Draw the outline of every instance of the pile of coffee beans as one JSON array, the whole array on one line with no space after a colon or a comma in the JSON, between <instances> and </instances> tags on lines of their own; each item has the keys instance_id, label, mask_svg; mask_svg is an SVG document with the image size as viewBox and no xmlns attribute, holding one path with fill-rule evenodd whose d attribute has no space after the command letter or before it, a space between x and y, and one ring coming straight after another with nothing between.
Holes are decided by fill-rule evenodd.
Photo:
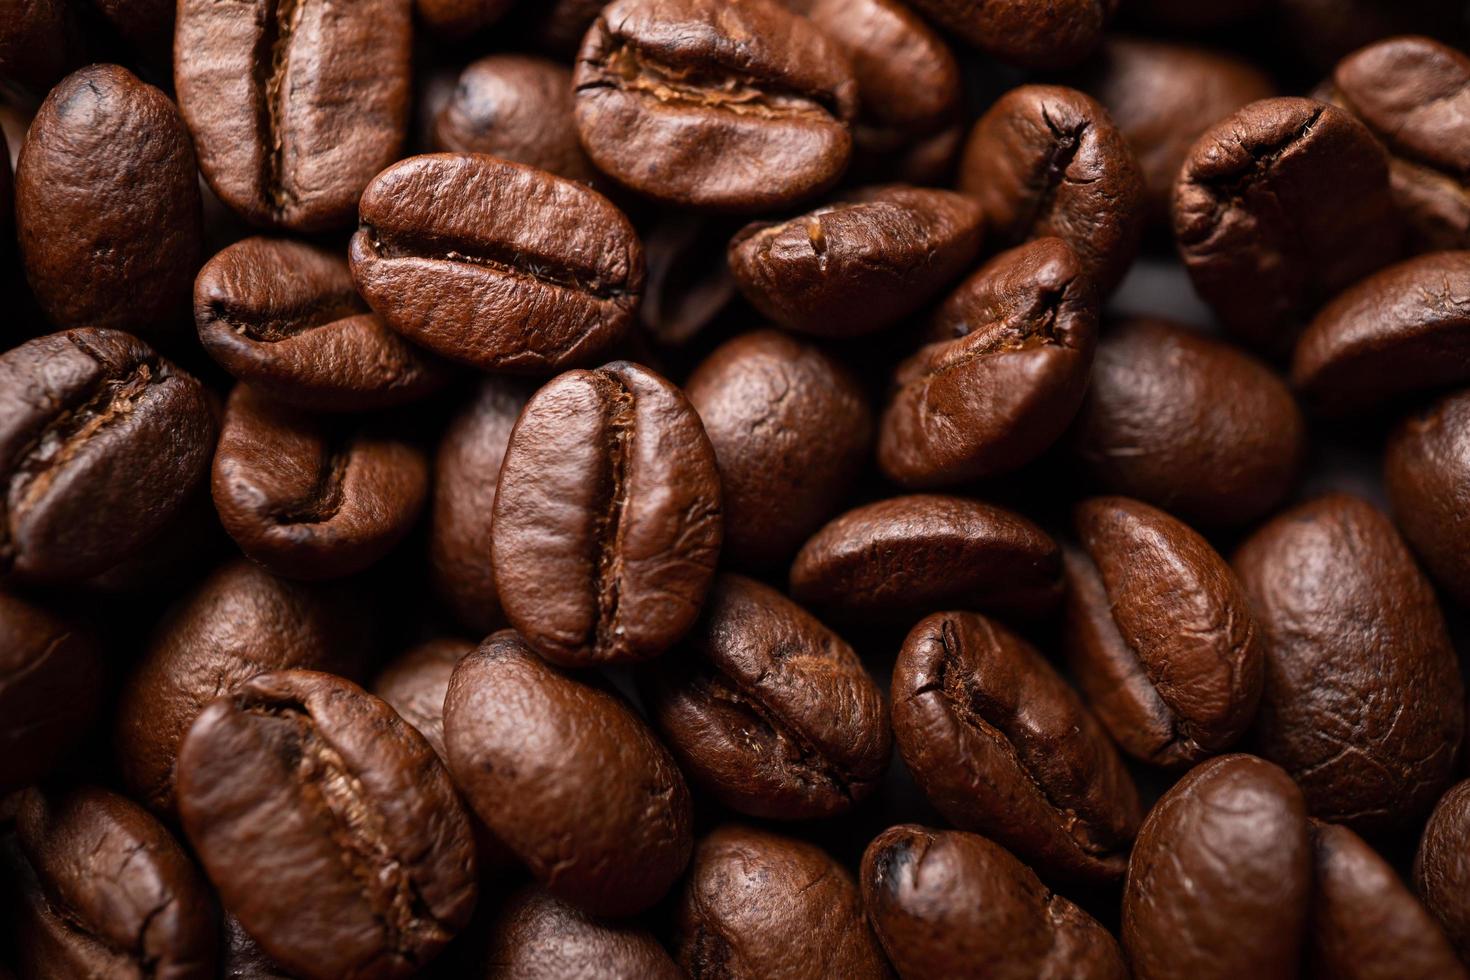
<instances>
[{"instance_id":1,"label":"pile of coffee beans","mask_svg":"<svg viewBox=\"0 0 1470 980\"><path fill-rule=\"evenodd\" d=\"M1470 647L1470 9L1459 0L2 0L0 11L0 705L0 980L387 980L748 978L752 980L1470 980L1470 738L1461 654Z\"/></svg>"}]
</instances>

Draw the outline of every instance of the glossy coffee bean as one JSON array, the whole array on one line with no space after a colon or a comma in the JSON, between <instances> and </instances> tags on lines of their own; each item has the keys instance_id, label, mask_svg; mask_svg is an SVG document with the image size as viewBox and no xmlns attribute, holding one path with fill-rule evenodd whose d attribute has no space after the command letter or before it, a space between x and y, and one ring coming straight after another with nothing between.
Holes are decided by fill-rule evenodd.
<instances>
[{"instance_id":1,"label":"glossy coffee bean","mask_svg":"<svg viewBox=\"0 0 1470 980\"><path fill-rule=\"evenodd\" d=\"M1100 103L1081 92L1061 86L1028 85L1011 90L991 107L972 130L962 160L958 189L978 198L984 209L988 235L1001 245L1016 245L1034 238L1058 237L1073 248L1082 266L1104 296L1116 286L1132 262L1142 230L1145 186L1142 173L1126 140Z\"/></svg>"},{"instance_id":2,"label":"glossy coffee bean","mask_svg":"<svg viewBox=\"0 0 1470 980\"><path fill-rule=\"evenodd\" d=\"M721 479L724 523L723 555L733 563L758 566L785 562L817 526L836 511L859 477L869 457L875 421L865 393L850 371L818 348L771 329L741 335L721 345L695 369L683 387L713 446Z\"/></svg>"},{"instance_id":3,"label":"glossy coffee bean","mask_svg":"<svg viewBox=\"0 0 1470 980\"><path fill-rule=\"evenodd\" d=\"M593 359L623 338L631 322L643 284L643 259L637 237L627 219L602 196L579 184L530 167L479 154L431 154L403 159L376 176L363 194L360 207L361 225L348 250L354 279L364 298L393 328L411 340L452 359L496 372L544 374Z\"/></svg>"},{"instance_id":4,"label":"glossy coffee bean","mask_svg":"<svg viewBox=\"0 0 1470 980\"><path fill-rule=\"evenodd\" d=\"M1285 353L1320 305L1347 286L1398 257L1402 239L1401 223L1389 192L1387 156L1371 132L1347 112L1306 98L1278 98L1254 102L1211 127L1194 145L1179 177L1173 201L1173 229L1180 251L1196 290L1230 331L1253 346L1274 354Z\"/></svg>"},{"instance_id":5,"label":"glossy coffee bean","mask_svg":"<svg viewBox=\"0 0 1470 980\"><path fill-rule=\"evenodd\" d=\"M956 612L930 615L911 630L895 663L892 690L894 732L905 763L930 801L958 828L983 834L1007 847L1051 879L1107 880L1122 876L1141 814L1136 788L1104 731L1073 691L1033 647L1003 627L977 614Z\"/></svg>"},{"instance_id":6,"label":"glossy coffee bean","mask_svg":"<svg viewBox=\"0 0 1470 980\"><path fill-rule=\"evenodd\" d=\"M952 33L993 58L1023 68L1056 69L1071 67L1084 59L1101 39L1104 26L1118 7L1117 0L989 0L977 3L971 0L916 0L914 6Z\"/></svg>"},{"instance_id":7,"label":"glossy coffee bean","mask_svg":"<svg viewBox=\"0 0 1470 980\"><path fill-rule=\"evenodd\" d=\"M1107 326L1099 340L1088 389L1071 435L1073 448L1087 474L1099 489L1142 499L1195 523L1210 526L1249 524L1277 506L1294 486L1306 451L1306 424L1289 390L1273 370L1237 348L1165 320L1138 318Z\"/></svg>"},{"instance_id":8,"label":"glossy coffee bean","mask_svg":"<svg viewBox=\"0 0 1470 980\"><path fill-rule=\"evenodd\" d=\"M31 340L0 355L0 482L5 490L0 506L0 575L41 582L77 581L97 574L136 553L176 515L202 483L214 445L216 425L209 398L200 383L130 334L111 330L76 329Z\"/></svg>"},{"instance_id":9,"label":"glossy coffee bean","mask_svg":"<svg viewBox=\"0 0 1470 980\"><path fill-rule=\"evenodd\" d=\"M594 915L620 916L641 912L660 900L683 871L692 849L690 799L683 777L669 754L621 697L577 679L542 661L513 631L493 635L457 665L445 702L444 727L450 769L460 790L491 831L510 848L552 894Z\"/></svg>"},{"instance_id":10,"label":"glossy coffee bean","mask_svg":"<svg viewBox=\"0 0 1470 980\"><path fill-rule=\"evenodd\" d=\"M484 972L474 975L489 980L562 980L569 977L622 977L649 980L679 980L684 975L652 934L634 924L595 919L537 886L525 886L508 897L496 911L483 960Z\"/></svg>"},{"instance_id":11,"label":"glossy coffee bean","mask_svg":"<svg viewBox=\"0 0 1470 980\"><path fill-rule=\"evenodd\" d=\"M153 336L169 333L188 308L189 287L201 256L201 210L193 150L177 108L163 93L116 65L92 65L68 76L50 92L29 127L15 170L15 221L28 282L48 320L57 328L87 327L118 329Z\"/></svg>"},{"instance_id":12,"label":"glossy coffee bean","mask_svg":"<svg viewBox=\"0 0 1470 980\"><path fill-rule=\"evenodd\" d=\"M1097 315L1096 294L1075 253L1061 239L1045 238L997 255L957 288L936 314L930 342L900 365L880 424L878 463L887 477L908 488L924 489L955 485L1019 468L1045 451L1069 425L1084 395L1095 342Z\"/></svg>"},{"instance_id":13,"label":"glossy coffee bean","mask_svg":"<svg viewBox=\"0 0 1470 980\"><path fill-rule=\"evenodd\" d=\"M1280 768L1249 755L1228 755L1201 763L1163 795L1146 818L1131 856L1123 902L1122 940L1134 977L1140 980L1187 977L1209 980L1249 977L1296 978L1310 906L1313 855L1305 802L1290 778Z\"/></svg>"},{"instance_id":14,"label":"glossy coffee bean","mask_svg":"<svg viewBox=\"0 0 1470 980\"><path fill-rule=\"evenodd\" d=\"M443 707L451 676L458 662L475 649L475 644L463 640L443 638L422 643L390 662L378 675L372 687L372 693L383 700L405 721L421 734L442 760L446 757L443 729Z\"/></svg>"},{"instance_id":15,"label":"glossy coffee bean","mask_svg":"<svg viewBox=\"0 0 1470 980\"><path fill-rule=\"evenodd\" d=\"M1313 815L1367 834L1403 827L1422 816L1451 780L1464 727L1465 698L1453 649L1434 593L1388 518L1362 499L1334 493L1295 507L1261 528L1238 550L1233 563L1266 636L1266 680L1256 731L1259 753L1282 766L1300 785Z\"/></svg>"},{"instance_id":16,"label":"glossy coffee bean","mask_svg":"<svg viewBox=\"0 0 1470 980\"><path fill-rule=\"evenodd\" d=\"M596 166L621 184L664 203L739 212L769 212L787 207L832 187L846 167L852 148L851 124L857 109L857 82L840 44L775 0L617 0L604 9L582 42L575 73L577 123L583 144Z\"/></svg>"},{"instance_id":17,"label":"glossy coffee bean","mask_svg":"<svg viewBox=\"0 0 1470 980\"><path fill-rule=\"evenodd\" d=\"M319 579L348 575L368 567L389 552L416 522L428 493L428 462L416 446L369 426L311 416L271 404L267 396L238 384L230 397L213 466L212 493L223 526L245 554L276 573L296 578Z\"/></svg>"},{"instance_id":18,"label":"glossy coffee bean","mask_svg":"<svg viewBox=\"0 0 1470 980\"><path fill-rule=\"evenodd\" d=\"M747 224L730 243L730 268L743 294L758 310L786 328L825 337L853 337L886 327L917 311L973 264L982 241L982 211L977 201L949 191L893 185L849 193L847 200L827 205L788 221Z\"/></svg>"},{"instance_id":19,"label":"glossy coffee bean","mask_svg":"<svg viewBox=\"0 0 1470 980\"><path fill-rule=\"evenodd\" d=\"M1470 484L1470 393L1462 392L1448 396L1406 419L1389 439L1385 461L1385 482L1397 525L1437 582L1461 605L1470 605L1470 518L1461 502L1465 487Z\"/></svg>"},{"instance_id":20,"label":"glossy coffee bean","mask_svg":"<svg viewBox=\"0 0 1470 980\"><path fill-rule=\"evenodd\" d=\"M456 40L478 31L499 21L515 4L515 0L414 0L414 8L419 20L431 30L449 40Z\"/></svg>"},{"instance_id":21,"label":"glossy coffee bean","mask_svg":"<svg viewBox=\"0 0 1470 980\"><path fill-rule=\"evenodd\" d=\"M683 647L662 661L646 687L649 712L686 773L710 795L740 813L773 819L805 819L843 813L875 791L891 756L891 737L882 692L849 646L809 614L773 589L737 575L718 578L707 603L704 617Z\"/></svg>"},{"instance_id":22,"label":"glossy coffee bean","mask_svg":"<svg viewBox=\"0 0 1470 980\"><path fill-rule=\"evenodd\" d=\"M358 0L347 8L273 0L221 4L208 0L180 0L175 37L175 89L199 155L199 168L220 200L253 224L313 233L350 226L358 198L372 177L399 156L406 134L410 94L410 0Z\"/></svg>"},{"instance_id":23,"label":"glossy coffee bean","mask_svg":"<svg viewBox=\"0 0 1470 980\"><path fill-rule=\"evenodd\" d=\"M1036 977L1068 977L1077 980L1123 980L1128 974L1116 941L1101 924L1064 897L1047 889L1032 871L1000 846L973 833L929 829L912 824L892 827L873 840L863 856L861 876L864 904L887 956L904 980L938 980L960 976L983 976L1000 980L1029 980Z\"/></svg>"},{"instance_id":24,"label":"glossy coffee bean","mask_svg":"<svg viewBox=\"0 0 1470 980\"><path fill-rule=\"evenodd\" d=\"M1462 960L1470 958L1470 850L1466 847L1470 838L1470 780L1453 786L1436 805L1425 827L1414 862L1413 887L1429 911L1439 923Z\"/></svg>"},{"instance_id":25,"label":"glossy coffee bean","mask_svg":"<svg viewBox=\"0 0 1470 980\"><path fill-rule=\"evenodd\" d=\"M836 977L877 980L891 975L864 913L857 884L848 870L817 846L758 829L729 825L714 830L698 843L676 915L676 945L679 962L689 977L720 976L731 980L779 977L794 980Z\"/></svg>"},{"instance_id":26,"label":"glossy coffee bean","mask_svg":"<svg viewBox=\"0 0 1470 980\"><path fill-rule=\"evenodd\" d=\"M1027 617L1055 608L1061 595L1061 555L1057 543L1031 520L1005 509L962 497L928 494L901 496L858 507L831 521L808 540L793 562L790 575L791 594L798 602L839 620L906 622L949 606Z\"/></svg>"},{"instance_id":27,"label":"glossy coffee bean","mask_svg":"<svg viewBox=\"0 0 1470 980\"><path fill-rule=\"evenodd\" d=\"M644 367L620 360L591 371L569 371L543 386L525 406L506 450L495 501L491 557L499 595L508 621L540 655L567 666L647 660L667 650L692 626L714 571L721 540L721 493L714 452L697 416L680 390Z\"/></svg>"}]
</instances>

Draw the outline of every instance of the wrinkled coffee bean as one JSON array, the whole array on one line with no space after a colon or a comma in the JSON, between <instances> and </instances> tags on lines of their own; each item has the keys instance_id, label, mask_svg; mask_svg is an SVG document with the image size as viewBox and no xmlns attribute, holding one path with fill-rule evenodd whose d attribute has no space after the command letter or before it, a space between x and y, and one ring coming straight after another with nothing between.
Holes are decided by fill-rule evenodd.
<instances>
[{"instance_id":1,"label":"wrinkled coffee bean","mask_svg":"<svg viewBox=\"0 0 1470 980\"><path fill-rule=\"evenodd\" d=\"M914 0L913 5L946 29L991 57L1023 68L1056 69L1071 67L1084 59L1101 40L1103 28L1119 5L1117 0L941 0Z\"/></svg>"},{"instance_id":2,"label":"wrinkled coffee bean","mask_svg":"<svg viewBox=\"0 0 1470 980\"><path fill-rule=\"evenodd\" d=\"M536 886L526 886L512 894L497 911L483 960L484 972L475 975L490 980L562 980L569 977L623 977L644 980L680 980L683 974L653 936L638 927L618 922L597 920Z\"/></svg>"},{"instance_id":3,"label":"wrinkled coffee bean","mask_svg":"<svg viewBox=\"0 0 1470 980\"><path fill-rule=\"evenodd\" d=\"M1448 396L1404 421L1389 439L1385 461L1385 483L1397 524L1433 577L1458 603L1470 607L1470 517L1462 503L1465 487L1470 485L1470 391Z\"/></svg>"},{"instance_id":4,"label":"wrinkled coffee bean","mask_svg":"<svg viewBox=\"0 0 1470 980\"><path fill-rule=\"evenodd\" d=\"M447 757L443 732L443 705L451 677L458 662L475 649L475 645L467 641L446 638L424 642L392 661L379 673L371 692L387 703L406 722L411 725L422 735L442 760Z\"/></svg>"},{"instance_id":5,"label":"wrinkled coffee bean","mask_svg":"<svg viewBox=\"0 0 1470 980\"><path fill-rule=\"evenodd\" d=\"M515 0L414 0L414 9L420 20L433 31L447 39L458 39L478 31L499 21L515 4Z\"/></svg>"},{"instance_id":6,"label":"wrinkled coffee bean","mask_svg":"<svg viewBox=\"0 0 1470 980\"><path fill-rule=\"evenodd\" d=\"M1470 851L1466 845L1470 838L1470 781L1464 781L1451 788L1436 805L1425 827L1414 862L1413 886L1429 911L1440 924L1462 960L1470 959Z\"/></svg>"}]
</instances>

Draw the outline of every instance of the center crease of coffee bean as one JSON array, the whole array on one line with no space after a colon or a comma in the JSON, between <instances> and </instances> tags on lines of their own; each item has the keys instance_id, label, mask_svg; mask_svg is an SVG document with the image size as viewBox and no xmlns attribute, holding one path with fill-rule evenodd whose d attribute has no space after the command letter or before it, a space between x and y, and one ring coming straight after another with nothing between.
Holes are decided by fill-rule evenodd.
<instances>
[{"instance_id":1,"label":"center crease of coffee bean","mask_svg":"<svg viewBox=\"0 0 1470 980\"><path fill-rule=\"evenodd\" d=\"M369 235L373 249L383 259L426 259L469 265L524 279L531 279L543 284L580 292L597 299L619 301L631 296L626 281L609 280L594 269L579 270L558 262L557 257L530 255L512 247L486 242L470 245L464 242L450 242L431 235L395 233L364 224L363 228Z\"/></svg>"}]
</instances>

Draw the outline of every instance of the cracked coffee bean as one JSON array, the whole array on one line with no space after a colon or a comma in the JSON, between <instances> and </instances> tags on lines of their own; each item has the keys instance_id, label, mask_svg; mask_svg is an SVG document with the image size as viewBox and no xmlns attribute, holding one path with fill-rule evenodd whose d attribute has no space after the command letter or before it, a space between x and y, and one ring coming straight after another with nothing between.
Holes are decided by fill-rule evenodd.
<instances>
[{"instance_id":1,"label":"cracked coffee bean","mask_svg":"<svg viewBox=\"0 0 1470 980\"><path fill-rule=\"evenodd\" d=\"M1443 929L1462 960L1470 959L1470 850L1466 847L1470 838L1470 780L1453 786L1436 805L1424 829L1413 866L1413 888Z\"/></svg>"},{"instance_id":2,"label":"cracked coffee bean","mask_svg":"<svg viewBox=\"0 0 1470 980\"><path fill-rule=\"evenodd\" d=\"M1459 604L1470 607L1470 515L1461 502L1466 487L1470 485L1470 391L1451 394L1404 420L1389 439L1386 451L1384 480L1397 525L1438 584Z\"/></svg>"}]
</instances>

